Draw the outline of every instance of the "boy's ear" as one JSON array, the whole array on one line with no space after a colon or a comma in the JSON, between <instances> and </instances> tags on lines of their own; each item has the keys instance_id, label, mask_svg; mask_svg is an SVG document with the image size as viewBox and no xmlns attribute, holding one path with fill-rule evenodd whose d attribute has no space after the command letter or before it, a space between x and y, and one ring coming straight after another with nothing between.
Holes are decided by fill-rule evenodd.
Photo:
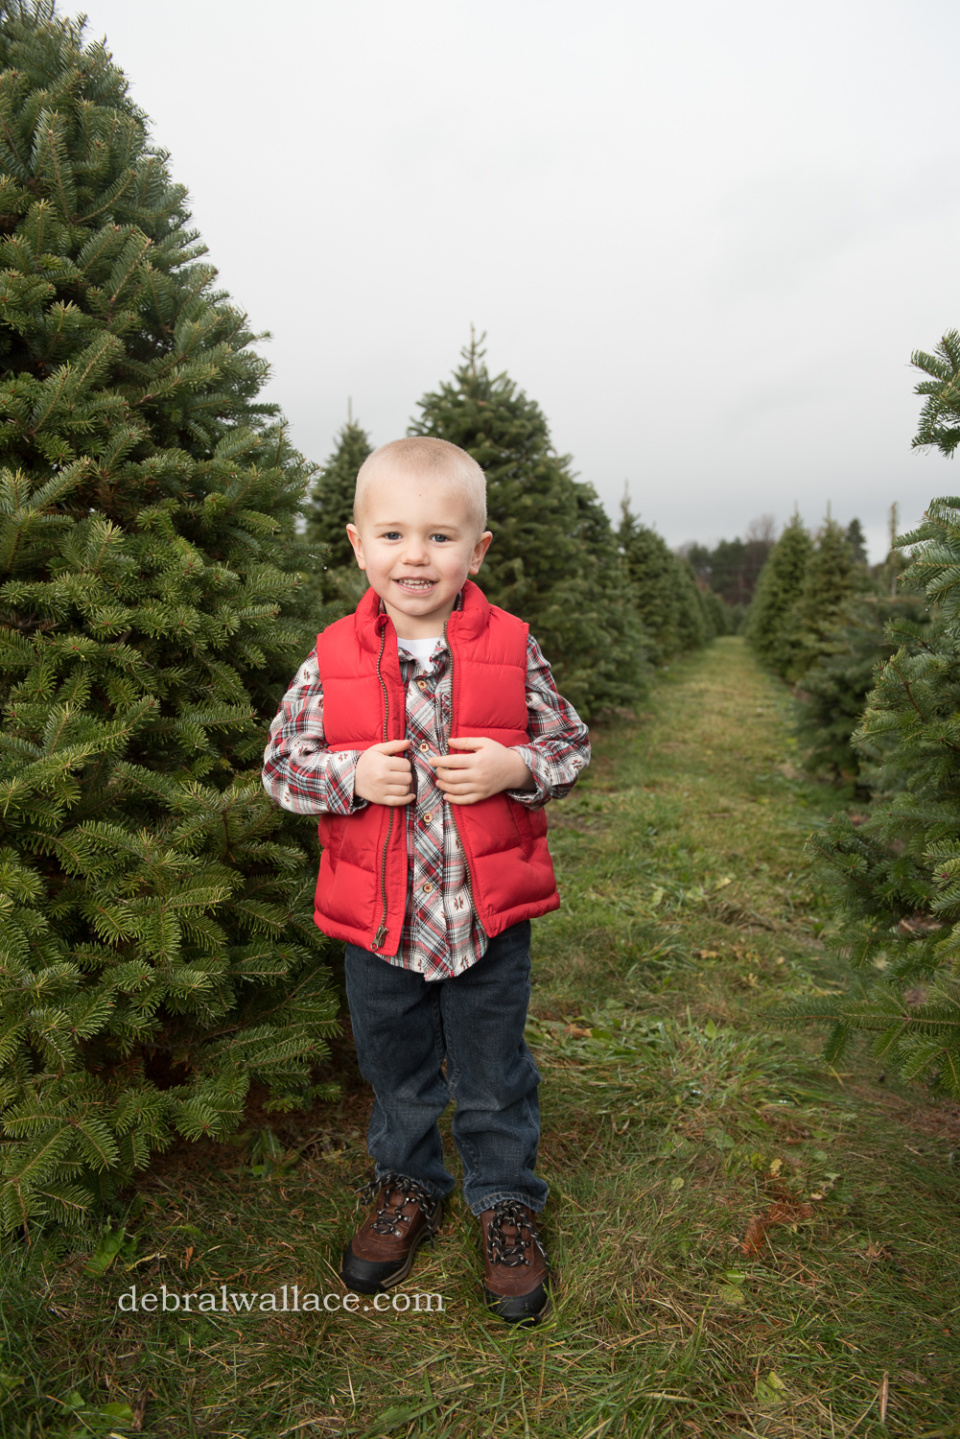
<instances>
[{"instance_id":1,"label":"boy's ear","mask_svg":"<svg viewBox=\"0 0 960 1439\"><path fill-rule=\"evenodd\" d=\"M354 551L358 566L361 570L365 570L365 561L363 555L361 538L358 530L356 526L349 523L346 527L346 531Z\"/></svg>"},{"instance_id":2,"label":"boy's ear","mask_svg":"<svg viewBox=\"0 0 960 1439\"><path fill-rule=\"evenodd\" d=\"M492 532L484 531L481 535L474 549L469 568L469 573L474 574L478 572L482 564L483 559L491 542L493 537Z\"/></svg>"}]
</instances>

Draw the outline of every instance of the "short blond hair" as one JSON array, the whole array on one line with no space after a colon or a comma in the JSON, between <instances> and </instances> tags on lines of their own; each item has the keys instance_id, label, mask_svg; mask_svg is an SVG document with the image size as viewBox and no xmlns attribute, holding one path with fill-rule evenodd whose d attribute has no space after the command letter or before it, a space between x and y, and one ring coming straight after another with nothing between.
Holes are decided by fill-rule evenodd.
<instances>
[{"instance_id":1,"label":"short blond hair","mask_svg":"<svg viewBox=\"0 0 960 1439\"><path fill-rule=\"evenodd\" d=\"M423 476L435 480L444 480L457 485L466 493L480 534L486 527L486 478L483 470L468 452L445 440L428 437L411 437L392 441L376 449L365 461L358 472L353 508L354 524L358 524L366 491L375 473L386 462L407 477Z\"/></svg>"}]
</instances>

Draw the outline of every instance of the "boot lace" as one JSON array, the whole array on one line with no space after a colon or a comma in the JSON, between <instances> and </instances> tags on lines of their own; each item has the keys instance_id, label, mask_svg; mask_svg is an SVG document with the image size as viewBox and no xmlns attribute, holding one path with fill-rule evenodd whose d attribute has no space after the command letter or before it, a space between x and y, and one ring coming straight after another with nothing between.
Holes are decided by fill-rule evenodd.
<instances>
[{"instance_id":1,"label":"boot lace","mask_svg":"<svg viewBox=\"0 0 960 1439\"><path fill-rule=\"evenodd\" d=\"M383 1193L386 1202L377 1208L376 1214L368 1226L372 1231L382 1235L391 1234L402 1237L401 1225L410 1223L411 1216L403 1213L404 1207L410 1203L416 1204L430 1222L437 1201L418 1182L407 1177L393 1173L389 1173L380 1178L375 1177L359 1191L363 1200L369 1203L379 1192Z\"/></svg>"},{"instance_id":2,"label":"boot lace","mask_svg":"<svg viewBox=\"0 0 960 1439\"><path fill-rule=\"evenodd\" d=\"M514 1201L503 1201L495 1205L488 1230L487 1242L488 1256L492 1263L500 1263L510 1267L530 1264L526 1251L535 1245L545 1260L546 1252L536 1227L520 1204ZM512 1237L508 1238L504 1226L514 1229ZM523 1238L524 1231L530 1238Z\"/></svg>"}]
</instances>

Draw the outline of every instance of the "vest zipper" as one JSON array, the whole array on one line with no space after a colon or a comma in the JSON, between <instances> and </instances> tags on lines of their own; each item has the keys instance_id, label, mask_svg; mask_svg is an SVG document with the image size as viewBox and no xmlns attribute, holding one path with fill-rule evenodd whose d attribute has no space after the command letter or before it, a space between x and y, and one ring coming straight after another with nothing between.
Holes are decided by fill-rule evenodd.
<instances>
[{"instance_id":1,"label":"vest zipper","mask_svg":"<svg viewBox=\"0 0 960 1439\"><path fill-rule=\"evenodd\" d=\"M376 933L374 941L374 949L382 948L387 932L388 903L386 889L386 876L387 858L394 820L394 808L390 806L387 831L382 855L380 881L382 908L381 924ZM381 629L381 641L376 663L377 675L382 688L384 701L383 742L388 741L389 713L389 695L380 667L386 639L386 625Z\"/></svg>"},{"instance_id":2,"label":"vest zipper","mask_svg":"<svg viewBox=\"0 0 960 1439\"><path fill-rule=\"evenodd\" d=\"M479 922L473 887L472 876L468 857L456 812L457 806L448 802L448 809L451 814L463 857L468 890L475 916ZM455 664L453 650L447 639L447 622L444 623L443 636L447 646L450 659L451 694L451 729L453 717L455 712L454 699ZM448 733L448 749L450 737Z\"/></svg>"}]
</instances>

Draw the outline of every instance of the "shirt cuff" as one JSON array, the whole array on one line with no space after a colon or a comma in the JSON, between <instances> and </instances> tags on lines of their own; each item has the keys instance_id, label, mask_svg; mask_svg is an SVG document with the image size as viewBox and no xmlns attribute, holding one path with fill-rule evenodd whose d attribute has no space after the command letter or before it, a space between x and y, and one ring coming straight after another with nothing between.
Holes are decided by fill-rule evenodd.
<instances>
[{"instance_id":1,"label":"shirt cuff","mask_svg":"<svg viewBox=\"0 0 960 1439\"><path fill-rule=\"evenodd\" d=\"M365 808L369 802L355 794L355 783L357 766L362 751L345 751L330 753L328 761L327 777L328 813L340 815L351 815Z\"/></svg>"},{"instance_id":2,"label":"shirt cuff","mask_svg":"<svg viewBox=\"0 0 960 1439\"><path fill-rule=\"evenodd\" d=\"M550 787L544 784L538 771L538 762L540 758L535 748L528 746L513 746L514 751L522 757L533 777L535 788L520 790L506 790L507 796L531 809L542 808L551 797Z\"/></svg>"}]
</instances>

